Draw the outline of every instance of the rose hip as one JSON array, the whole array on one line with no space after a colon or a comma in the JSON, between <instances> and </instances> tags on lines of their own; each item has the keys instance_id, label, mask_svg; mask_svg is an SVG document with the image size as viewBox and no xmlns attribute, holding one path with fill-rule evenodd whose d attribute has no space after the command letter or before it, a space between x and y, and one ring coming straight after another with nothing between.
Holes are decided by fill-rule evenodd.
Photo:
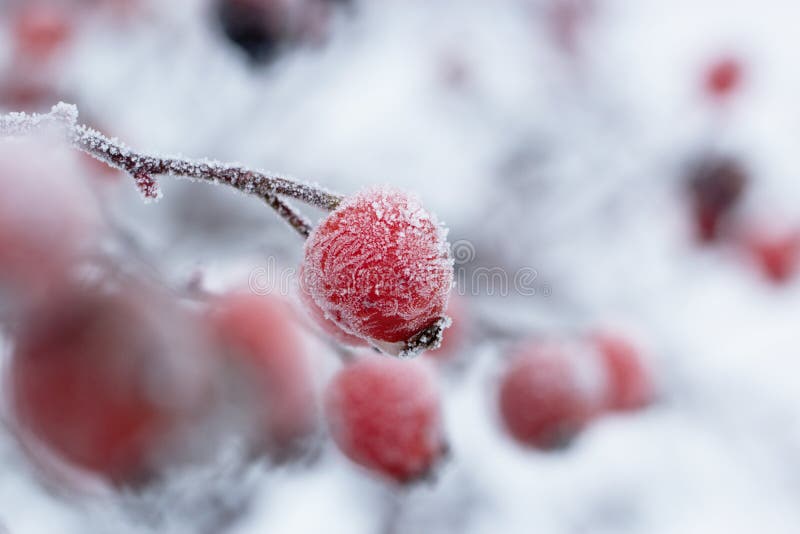
<instances>
[{"instance_id":1,"label":"rose hip","mask_svg":"<svg viewBox=\"0 0 800 534\"><path fill-rule=\"evenodd\" d=\"M341 370L331 382L326 393L325 408L333 439L344 454L354 462L400 483L410 482L425 477L435 466L446 450L441 421L439 394L434 373L421 361L402 361L374 355L369 355Z\"/></svg>"},{"instance_id":2,"label":"rose hip","mask_svg":"<svg viewBox=\"0 0 800 534\"><path fill-rule=\"evenodd\" d=\"M397 190L376 188L363 191L348 199L321 222L307 240L303 265L303 283L314 302L327 317L348 333L366 340L391 354L404 354L414 337L428 334L430 328L435 332L444 314L453 278L453 267L443 230L434 216L424 210L417 198Z\"/></svg>"},{"instance_id":3,"label":"rose hip","mask_svg":"<svg viewBox=\"0 0 800 534\"><path fill-rule=\"evenodd\" d=\"M507 430L514 439L524 445L542 449L558 448L567 444L602 410L604 386L602 372L592 354L581 347L559 342L545 342L533 340L525 343L517 348L501 379L498 398L500 414Z\"/></svg>"},{"instance_id":4,"label":"rose hip","mask_svg":"<svg viewBox=\"0 0 800 534\"><path fill-rule=\"evenodd\" d=\"M235 379L234 384L239 389L230 395L246 402L236 408L252 414L254 428L243 430L255 433L256 448L276 456L290 452L315 430L317 419L316 399L310 367L291 307L288 303L276 297L233 292L222 296L212 303L210 318L223 351L227 367Z\"/></svg>"},{"instance_id":5,"label":"rose hip","mask_svg":"<svg viewBox=\"0 0 800 534\"><path fill-rule=\"evenodd\" d=\"M208 391L209 369L203 346L186 314L166 297L155 296L143 288L127 286L116 290L74 289L51 295L25 317L24 325L15 337L15 348L9 371L11 404L15 423L23 439L47 449L72 468L98 476L120 485L136 485L155 476L163 462L174 460L181 454L174 447L182 430L205 409Z\"/></svg>"}]
</instances>

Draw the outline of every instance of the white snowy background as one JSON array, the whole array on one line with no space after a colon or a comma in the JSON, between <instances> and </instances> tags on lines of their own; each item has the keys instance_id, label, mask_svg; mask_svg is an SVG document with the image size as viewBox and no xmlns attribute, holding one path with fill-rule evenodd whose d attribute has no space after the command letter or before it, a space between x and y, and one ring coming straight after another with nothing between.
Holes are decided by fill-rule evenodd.
<instances>
[{"instance_id":1,"label":"white snowy background","mask_svg":"<svg viewBox=\"0 0 800 534\"><path fill-rule=\"evenodd\" d=\"M634 333L656 370L660 402L641 412L597 421L567 450L549 454L523 450L505 436L495 412L495 386L504 344L476 340L442 378L446 426L452 453L435 483L400 491L350 463L328 442L313 463L272 469L255 466L243 479L201 471L145 497L69 498L43 490L11 437L0 433L0 524L11 534L199 533L205 500L252 497L230 534L441 534L708 534L797 533L800 529L800 285L772 286L735 249L697 247L691 238L681 182L684 163L708 147L723 148L744 160L754 176L745 209L754 216L797 224L800 202L800 110L796 104L800 89L800 3L793 0L598 0L581 36L580 57L568 59L555 48L534 3L521 0L362 0L353 14L337 16L326 47L293 50L268 67L253 68L218 32L203 0L150 0L141 14L125 22L89 16L54 78L61 96L79 105L84 120L144 151L211 157L291 174L346 193L377 182L414 190L451 228L451 239L470 241L477 265L536 269L544 290L532 297L477 296L469 299L481 320L535 332L610 324ZM177 284L202 271L211 288L245 277L273 256L281 267L294 267L302 252L297 236L261 203L222 188L163 179L164 200L145 206L132 184L123 181L104 192L108 212L140 242L144 254ZM746 67L744 86L722 116L700 94L702 70L712 59L729 52L742 58ZM334 355L315 344L322 382L337 366ZM7 58L8 27L0 19L0 67ZM460 85L445 81L453 64L464 73ZM140 507L160 517L146 522L134 511Z\"/></svg>"}]
</instances>

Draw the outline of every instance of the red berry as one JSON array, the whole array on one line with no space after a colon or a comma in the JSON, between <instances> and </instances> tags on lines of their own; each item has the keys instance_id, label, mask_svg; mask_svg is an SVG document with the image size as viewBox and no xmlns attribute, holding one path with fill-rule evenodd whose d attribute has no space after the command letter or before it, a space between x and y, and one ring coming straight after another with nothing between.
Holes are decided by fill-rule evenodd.
<instances>
[{"instance_id":1,"label":"red berry","mask_svg":"<svg viewBox=\"0 0 800 534\"><path fill-rule=\"evenodd\" d=\"M606 333L601 333L594 336L593 341L598 350L607 375L608 384L607 391L607 408L616 411L630 411L642 408L650 404L655 396L654 386L650 373L636 348L624 338Z\"/></svg>"},{"instance_id":2,"label":"red berry","mask_svg":"<svg viewBox=\"0 0 800 534\"><path fill-rule=\"evenodd\" d=\"M441 330L437 327L444 314L453 278L453 267L443 229L433 215L424 210L416 197L392 189L368 189L350 198L324 219L307 240L303 267L304 284L313 300L326 316L348 333L367 340L391 354L406 353L416 337Z\"/></svg>"},{"instance_id":3,"label":"red berry","mask_svg":"<svg viewBox=\"0 0 800 534\"><path fill-rule=\"evenodd\" d=\"M252 415L254 429L258 434L255 438L260 447L272 453L290 452L298 442L312 433L316 426L317 417L313 382L308 362L290 304L276 297L241 293L229 293L215 302L211 311L211 320L222 345L229 369L236 380L233 385L239 389L232 394L247 403L237 408Z\"/></svg>"},{"instance_id":4,"label":"red berry","mask_svg":"<svg viewBox=\"0 0 800 534\"><path fill-rule=\"evenodd\" d=\"M576 346L560 343L531 341L518 348L501 380L499 392L499 408L502 419L511 436L524 445L545 449L558 448L568 443L601 409L603 401L603 379L602 374L591 354Z\"/></svg>"},{"instance_id":5,"label":"red berry","mask_svg":"<svg viewBox=\"0 0 800 534\"><path fill-rule=\"evenodd\" d=\"M745 238L745 246L760 267L765 276L773 282L778 283L786 282L795 274L800 258L800 231L773 231L762 228L753 232Z\"/></svg>"},{"instance_id":6,"label":"red berry","mask_svg":"<svg viewBox=\"0 0 800 534\"><path fill-rule=\"evenodd\" d=\"M445 452L438 390L434 373L421 361L403 361L376 356L368 356L342 369L334 378L327 389L325 408L332 436L341 451L354 462L402 483L416 480L426 476Z\"/></svg>"},{"instance_id":7,"label":"red berry","mask_svg":"<svg viewBox=\"0 0 800 534\"><path fill-rule=\"evenodd\" d=\"M706 157L693 165L690 170L688 178L688 186L692 208L692 213L698 238L703 242L707 243L713 241L718 237L724 223L728 221L731 213L739 202L748 182L747 172L735 159L724 157Z\"/></svg>"},{"instance_id":8,"label":"red berry","mask_svg":"<svg viewBox=\"0 0 800 534\"><path fill-rule=\"evenodd\" d=\"M84 292L55 295L28 316L23 329L18 335L10 369L12 407L15 421L23 437L50 451L73 468L98 475L119 484L136 484L152 476L161 462L170 458L180 429L203 409L207 400L208 370L201 344L185 316L167 300L155 298L138 288L128 288L118 293Z\"/></svg>"},{"instance_id":9,"label":"red berry","mask_svg":"<svg viewBox=\"0 0 800 534\"><path fill-rule=\"evenodd\" d=\"M353 347L367 347L370 345L366 341L345 331L330 318L325 316L325 312L316 303L311 296L309 292L303 285L304 274L301 266L300 274L301 286L299 294L304 308L312 321L314 326L323 333L331 337L339 343L346 346Z\"/></svg>"},{"instance_id":10,"label":"red berry","mask_svg":"<svg viewBox=\"0 0 800 534\"><path fill-rule=\"evenodd\" d=\"M59 3L53 2L34 1L25 3L15 11L13 25L15 42L18 52L32 61L44 61L56 54L70 39L72 32L72 22L66 8Z\"/></svg>"},{"instance_id":11,"label":"red berry","mask_svg":"<svg viewBox=\"0 0 800 534\"><path fill-rule=\"evenodd\" d=\"M719 59L709 66L705 76L705 91L713 98L720 99L729 96L740 86L743 74L743 67L739 59L734 57L724 57Z\"/></svg>"}]
</instances>

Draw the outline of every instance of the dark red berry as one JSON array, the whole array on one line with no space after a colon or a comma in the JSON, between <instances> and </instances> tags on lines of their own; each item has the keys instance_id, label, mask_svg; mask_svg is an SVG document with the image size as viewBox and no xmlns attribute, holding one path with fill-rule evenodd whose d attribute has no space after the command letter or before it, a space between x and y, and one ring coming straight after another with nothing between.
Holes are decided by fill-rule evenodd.
<instances>
[{"instance_id":1,"label":"dark red berry","mask_svg":"<svg viewBox=\"0 0 800 534\"><path fill-rule=\"evenodd\" d=\"M377 356L368 356L344 368L334 378L327 389L325 407L332 436L341 451L355 463L402 483L413 481L427 476L445 452L438 390L434 374L422 361L403 361Z\"/></svg>"},{"instance_id":2,"label":"dark red berry","mask_svg":"<svg viewBox=\"0 0 800 534\"><path fill-rule=\"evenodd\" d=\"M343 3L332 0L226 0L215 0L216 16L226 37L246 54L250 60L256 63L264 63L273 59L284 49L294 44L306 42L320 42L326 33L334 3Z\"/></svg>"},{"instance_id":3,"label":"dark red berry","mask_svg":"<svg viewBox=\"0 0 800 534\"><path fill-rule=\"evenodd\" d=\"M709 156L699 161L691 166L688 177L688 187L694 224L697 236L700 241L707 243L715 240L741 198L748 183L748 177L747 172L737 160L727 157L721 157Z\"/></svg>"},{"instance_id":4,"label":"dark red berry","mask_svg":"<svg viewBox=\"0 0 800 534\"><path fill-rule=\"evenodd\" d=\"M287 29L286 8L280 0L217 0L216 5L217 16L226 37L243 51L253 62L263 62L273 58L277 53L285 38Z\"/></svg>"}]
</instances>

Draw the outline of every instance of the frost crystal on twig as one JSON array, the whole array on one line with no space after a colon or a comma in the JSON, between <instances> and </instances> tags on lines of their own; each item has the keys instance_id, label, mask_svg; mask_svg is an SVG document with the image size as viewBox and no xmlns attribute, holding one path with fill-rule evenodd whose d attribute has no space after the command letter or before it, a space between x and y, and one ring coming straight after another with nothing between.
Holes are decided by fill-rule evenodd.
<instances>
[{"instance_id":1,"label":"frost crystal on twig","mask_svg":"<svg viewBox=\"0 0 800 534\"><path fill-rule=\"evenodd\" d=\"M180 157L165 157L149 155L136 152L115 138L109 138L94 129L77 123L78 111L75 105L59 103L47 114L12 113L0 116L0 137L25 136L43 128L56 127L63 130L71 144L95 158L130 174L145 198L149 200L158 199L161 194L155 176L166 175L226 184L245 193L260 197L269 205L299 233L307 238L311 230L311 224L290 205L279 197L284 196L327 210L334 210L342 200L341 196L327 191L318 186L305 183L286 177L207 159L194 160Z\"/></svg>"}]
</instances>

